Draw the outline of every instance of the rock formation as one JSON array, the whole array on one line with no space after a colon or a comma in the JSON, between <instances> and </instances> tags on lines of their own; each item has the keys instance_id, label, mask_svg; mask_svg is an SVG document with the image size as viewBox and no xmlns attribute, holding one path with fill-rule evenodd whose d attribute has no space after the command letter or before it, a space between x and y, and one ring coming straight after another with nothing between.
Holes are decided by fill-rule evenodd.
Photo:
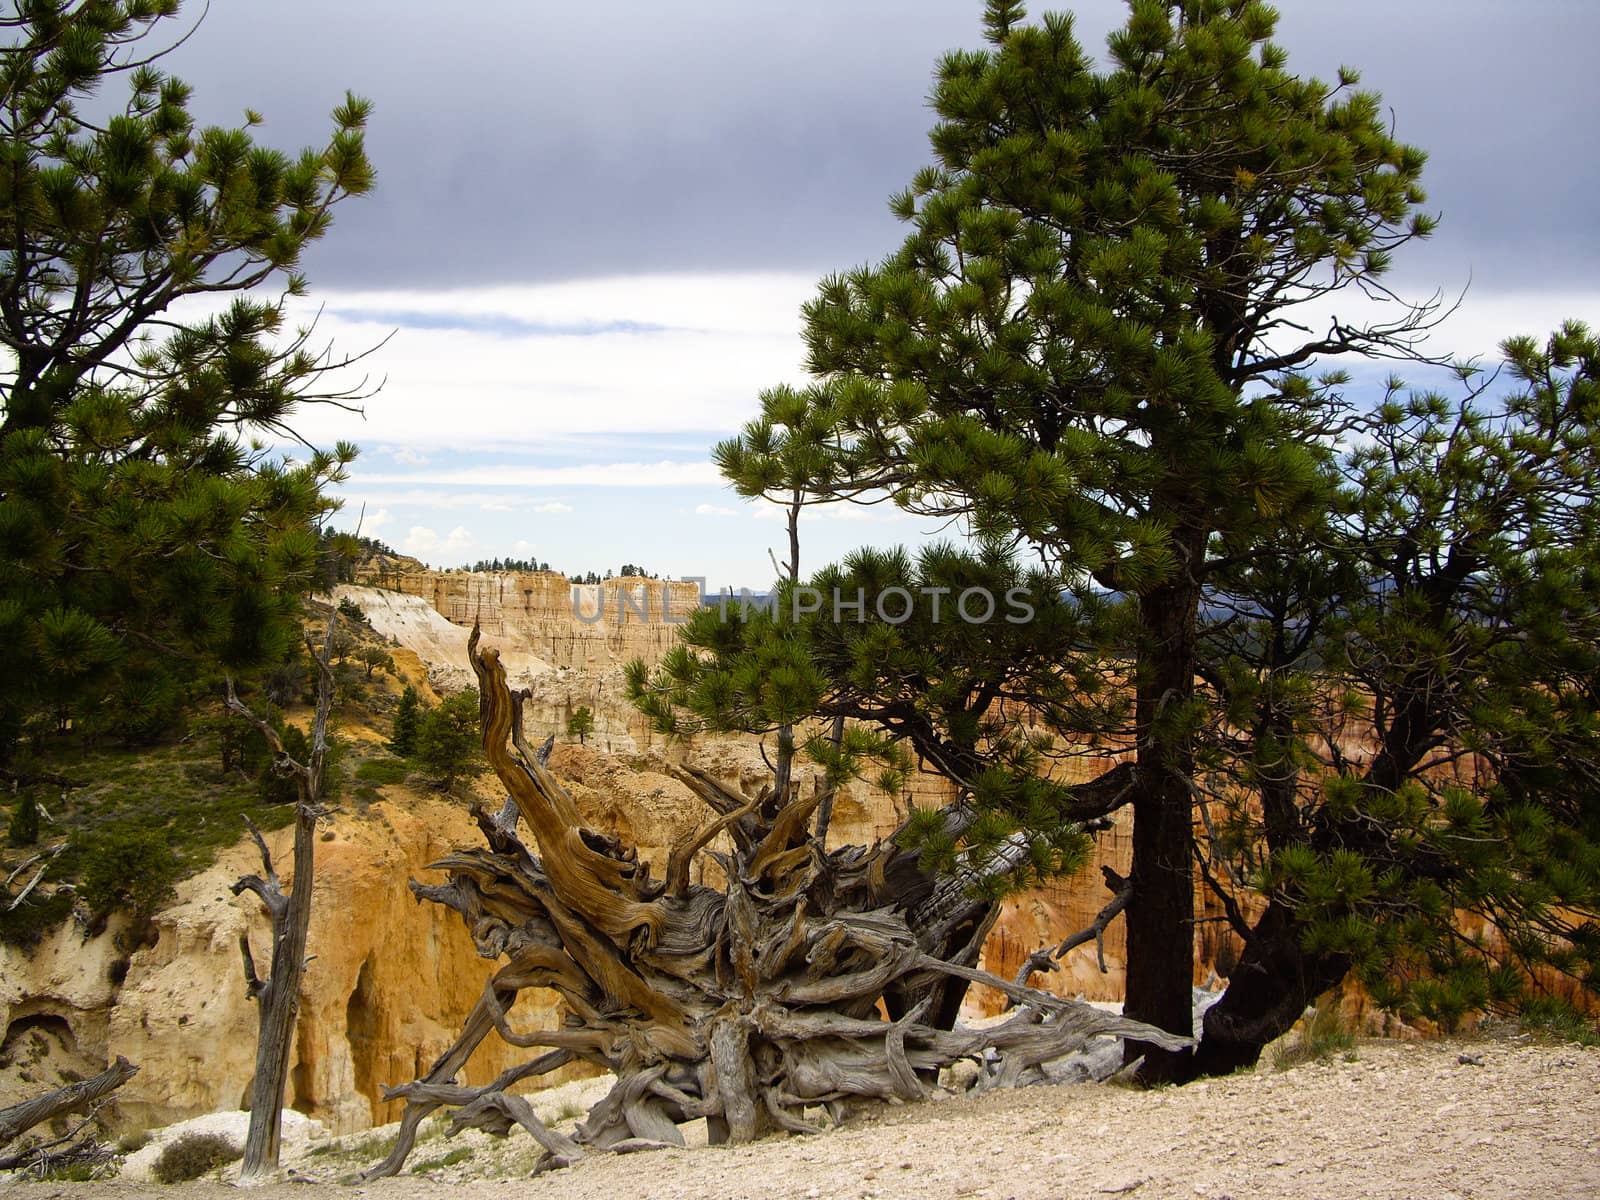
<instances>
[{"instance_id":1,"label":"rock formation","mask_svg":"<svg viewBox=\"0 0 1600 1200\"><path fill-rule=\"evenodd\" d=\"M465 645L473 613L500 624L499 644L512 684L531 690L524 710L530 737L563 732L573 709L587 704L599 725L588 746L558 745L551 763L592 826L630 843L661 872L667 847L700 817L701 805L667 770L685 758L736 790L758 786L767 773L758 748L749 738L705 736L690 747L666 744L639 719L623 697L622 666L633 655L653 659L672 644L677 627L660 616L692 601L695 586L624 578L583 590L554 575L478 575L430 572L399 575L400 587L339 589L362 606L409 676L422 668L438 691L453 691L471 681ZM120 1110L127 1125L159 1124L241 1104L253 1064L255 1014L238 975L237 935L247 925L264 936L255 904L229 896L227 885L256 862L244 841L204 872L180 884L175 901L154 919L154 936L133 949L131 931L115 919L93 938L69 921L29 953L0 945L0 1104L72 1074L93 1074L119 1053L146 1068L120 1092ZM405 885L413 878L436 882L426 865L478 834L463 804L387 786L381 803L333 818L319 852L309 967L288 1104L341 1132L396 1119L400 1108L380 1101L380 1086L418 1077L452 1040L491 972L452 913L414 903ZM1032 951L1088 924L1108 897L1093 866L1079 876L1024 895L1007 904L984 950L981 966L1009 979ZM869 844L899 824L909 799L924 805L948 801L946 785L922 775L904 798L848 787L836 798L829 845ZM1062 995L1113 1001L1121 997L1122 933L1116 922L1105 936L1105 975L1091 943L1070 954L1059 972L1034 976L1033 983ZM481 1085L513 1061L503 1046L481 1050L467 1065L463 1082ZM1126 872L1130 850L1125 829L1101 833L1097 861ZM549 1026L554 1010L530 994L513 1017L517 1025ZM998 1010L998 998L975 990L973 1016ZM278 861L287 862L287 830L268 837ZM574 615L574 593L582 616L603 603L604 622L586 623Z\"/></svg>"}]
</instances>

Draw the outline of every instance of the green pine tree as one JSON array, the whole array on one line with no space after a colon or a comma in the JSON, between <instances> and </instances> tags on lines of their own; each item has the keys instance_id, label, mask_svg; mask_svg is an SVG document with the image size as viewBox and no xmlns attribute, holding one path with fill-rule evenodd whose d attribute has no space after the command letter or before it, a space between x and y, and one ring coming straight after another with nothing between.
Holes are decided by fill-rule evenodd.
<instances>
[{"instance_id":1,"label":"green pine tree","mask_svg":"<svg viewBox=\"0 0 1600 1200\"><path fill-rule=\"evenodd\" d=\"M1255 1048L1320 991L1355 970L1380 1002L1452 1026L1470 1011L1520 1008L1558 971L1600 992L1600 730L1595 701L1600 672L1600 545L1595 535L1600 472L1600 340L1574 323L1541 345L1523 337L1505 344L1507 373L1521 384L1510 396L1492 396L1478 371L1460 370L1464 397L1390 389L1342 463L1342 499L1316 537L1221 578L1217 599L1234 618L1211 636L1212 675L1227 706L1225 740L1243 744L1244 754L1218 757L1202 784L1217 813L1208 853L1223 878L1247 879L1269 899L1260 917L1245 927L1237 981L1207 1017L1199 1065L1221 1071L1254 1059ZM1495 931L1485 938L1463 936L1461 912Z\"/></svg>"},{"instance_id":2,"label":"green pine tree","mask_svg":"<svg viewBox=\"0 0 1600 1200\"><path fill-rule=\"evenodd\" d=\"M0 131L0 221L8 231L0 272L0 344L0 635L8 649L0 668L0 759L29 722L115 727L135 739L164 729L207 675L279 662L299 634L296 599L316 581L317 523L336 505L323 488L340 479L355 450L344 445L291 461L259 450L259 435L288 433L298 403L333 397L324 376L340 362L285 326L287 297L304 294L301 253L328 231L335 206L373 185L362 134L369 105L353 96L337 107L328 143L292 156L256 142L251 113L241 128L199 127L190 113L190 88L141 51L142 40L178 10L174 0L47 1L13 7L0 57L0 85L9 115ZM189 295L222 301L215 315L172 325L169 309Z\"/></svg>"},{"instance_id":3,"label":"green pine tree","mask_svg":"<svg viewBox=\"0 0 1600 1200\"><path fill-rule=\"evenodd\" d=\"M1333 409L1337 376L1314 380L1298 372L1320 357L1402 347L1426 313L1404 308L1389 325L1336 324L1326 336L1283 337L1301 307L1350 286L1376 290L1394 251L1432 228L1418 213L1422 153L1392 138L1383 104L1346 70L1334 85L1289 74L1265 3L1194 0L1180 5L1134 2L1127 23L1110 36L1108 65L1096 67L1062 14L1024 25L1021 4L993 0L984 19L990 48L947 55L933 87L935 160L891 206L912 228L901 249L877 266L826 279L805 310L808 365L818 381L799 395L823 430L838 493L879 485L910 511L964 520L981 540L1038 553L1065 582L1088 579L1126 599L1136 697L1132 725L1103 731L1138 746L1132 805L1135 890L1128 906L1127 1013L1176 1032L1189 1028L1193 917L1192 786L1203 701L1195 692L1201 601L1209 574L1281 529L1314 520L1329 496L1314 440ZM779 389L763 398L763 416L745 434L753 444L788 415L796 394ZM1147 1048L1145 1078L1173 1078L1189 1069L1187 1059Z\"/></svg>"},{"instance_id":4,"label":"green pine tree","mask_svg":"<svg viewBox=\"0 0 1600 1200\"><path fill-rule=\"evenodd\" d=\"M420 699L414 687L408 684L401 694L393 721L389 749L400 758L410 758L416 751L416 741L421 712Z\"/></svg>"},{"instance_id":5,"label":"green pine tree","mask_svg":"<svg viewBox=\"0 0 1600 1200\"><path fill-rule=\"evenodd\" d=\"M447 697L439 706L423 713L418 721L414 757L418 768L444 788L449 788L459 779L473 772L482 760L478 731L479 699L475 688Z\"/></svg>"},{"instance_id":6,"label":"green pine tree","mask_svg":"<svg viewBox=\"0 0 1600 1200\"><path fill-rule=\"evenodd\" d=\"M36 845L40 834L40 814L36 799L30 791L25 791L20 796L14 808L8 825L7 840L11 847L24 847Z\"/></svg>"},{"instance_id":7,"label":"green pine tree","mask_svg":"<svg viewBox=\"0 0 1600 1200\"><path fill-rule=\"evenodd\" d=\"M568 736L576 736L582 745L585 741L586 736L594 731L595 721L592 710L587 706L581 706L569 716L567 727Z\"/></svg>"}]
</instances>

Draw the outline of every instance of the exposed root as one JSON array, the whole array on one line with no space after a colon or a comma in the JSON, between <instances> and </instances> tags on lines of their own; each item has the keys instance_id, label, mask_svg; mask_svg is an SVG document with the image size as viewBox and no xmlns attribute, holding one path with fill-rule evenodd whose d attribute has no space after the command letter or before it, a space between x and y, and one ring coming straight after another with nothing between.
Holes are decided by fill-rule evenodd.
<instances>
[{"instance_id":1,"label":"exposed root","mask_svg":"<svg viewBox=\"0 0 1600 1200\"><path fill-rule=\"evenodd\" d=\"M407 1100L399 1138L391 1154L363 1177L391 1176L403 1166L422 1118L441 1106L455 1109L449 1132L473 1126L501 1136L520 1126L544 1147L538 1170L567 1165L591 1151L627 1152L684 1144L680 1125L704 1117L711 1142L748 1142L773 1131L815 1133L822 1110L837 1117L852 1100L922 1100L941 1069L968 1057L982 1062L979 1086L1014 1086L1046 1079L1045 1064L1081 1049L1094 1036L1129 1036L1173 1050L1190 1040L992 975L974 966L995 907L970 898L970 890L929 876L891 841L825 851L811 824L827 794L741 797L699 771L680 775L713 810L714 819L671 851L665 880L655 882L635 852L585 825L573 800L521 738L516 704L494 650L478 651L475 629L469 647L482 695L485 751L536 845L521 842L515 820L478 814L489 848L459 849L432 866L448 874L447 884L411 884L416 896L459 912L483 957L502 960L458 1040L421 1080L385 1091L385 1098ZM617 1082L569 1136L544 1128L525 1101L505 1089L575 1059L613 1072ZM491 1033L514 1045L556 1048L482 1089L456 1087L455 1076L477 1045ZM526 1034L513 1031L505 1016L526 988L554 988L570 1012L563 1028ZM997 989L1017 1006L1009 1020L984 1030L955 1026L954 1010L971 982ZM722 891L691 883L690 862L701 853L714 856L727 883ZM734 848L726 854L708 848L724 832Z\"/></svg>"}]
</instances>

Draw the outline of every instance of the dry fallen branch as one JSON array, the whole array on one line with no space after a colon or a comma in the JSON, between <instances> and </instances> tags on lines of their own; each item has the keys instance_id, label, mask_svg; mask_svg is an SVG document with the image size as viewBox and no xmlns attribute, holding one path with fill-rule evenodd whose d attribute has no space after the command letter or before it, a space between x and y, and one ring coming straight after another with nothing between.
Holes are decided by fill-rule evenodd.
<instances>
[{"instance_id":1,"label":"dry fallen branch","mask_svg":"<svg viewBox=\"0 0 1600 1200\"><path fill-rule=\"evenodd\" d=\"M477 813L488 847L458 849L433 865L448 882L411 884L416 896L456 910L485 958L502 960L456 1042L421 1079L384 1092L407 1103L395 1147L364 1179L393 1175L403 1166L423 1117L442 1106L454 1109L450 1131L473 1126L502 1136L520 1126L541 1142L544 1167L567 1164L587 1153L683 1145L680 1124L705 1117L712 1142L746 1142L771 1131L813 1132L820 1109L838 1116L851 1101L922 1099L942 1068L967 1057L986 1061L985 1086L1011 1086L1045 1078L1042 1065L1075 1051L1096 1036L1130 1036L1175 1050L1190 1041L975 969L996 906L973 898L970 886L983 871L1007 869L1009 846L952 880L931 877L891 841L826 851L809 822L827 794L790 788L786 804L736 794L700 771L680 775L713 811L713 820L672 849L665 880L655 880L634 850L586 826L570 794L521 740L519 709L495 650L479 651L476 628L468 648L480 686L484 750L514 804L518 821ZM614 1074L616 1083L569 1136L537 1130L525 1103L505 1089L574 1060L588 1061ZM455 1077L477 1046L490 1036L548 1052L481 1089L460 1088ZM552 988L570 1013L560 1029L522 1034L505 1017L523 989ZM1003 1024L979 1030L955 1026L955 1010L972 982L998 990L1020 1006ZM727 882L721 891L690 882L689 862L698 854L711 855ZM717 834L727 834L731 852L712 849ZM532 835L532 848L518 838L519 821Z\"/></svg>"},{"instance_id":2,"label":"dry fallen branch","mask_svg":"<svg viewBox=\"0 0 1600 1200\"><path fill-rule=\"evenodd\" d=\"M32 1127L61 1115L80 1111L98 1102L130 1079L140 1069L119 1056L111 1066L92 1078L68 1085L16 1105L0 1110L0 1147L4 1147Z\"/></svg>"}]
</instances>

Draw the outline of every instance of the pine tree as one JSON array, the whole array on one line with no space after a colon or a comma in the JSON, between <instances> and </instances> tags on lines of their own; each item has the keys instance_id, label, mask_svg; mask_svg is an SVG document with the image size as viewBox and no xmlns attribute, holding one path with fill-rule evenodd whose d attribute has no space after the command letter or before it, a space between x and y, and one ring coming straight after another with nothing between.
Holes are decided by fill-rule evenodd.
<instances>
[{"instance_id":1,"label":"pine tree","mask_svg":"<svg viewBox=\"0 0 1600 1200\"><path fill-rule=\"evenodd\" d=\"M594 731L595 725L594 715L588 706L580 706L569 718L567 726L567 735L577 737L581 744L585 743L586 736Z\"/></svg>"},{"instance_id":2,"label":"pine tree","mask_svg":"<svg viewBox=\"0 0 1600 1200\"><path fill-rule=\"evenodd\" d=\"M453 786L456 781L472 771L481 760L478 738L479 701L476 690L470 689L447 698L438 706L423 713L418 720L414 756L418 768L445 788Z\"/></svg>"},{"instance_id":3,"label":"pine tree","mask_svg":"<svg viewBox=\"0 0 1600 1200\"><path fill-rule=\"evenodd\" d=\"M416 741L420 714L420 699L414 687L408 684L402 691L393 721L389 749L400 758L410 758L416 751Z\"/></svg>"},{"instance_id":4,"label":"pine tree","mask_svg":"<svg viewBox=\"0 0 1600 1200\"><path fill-rule=\"evenodd\" d=\"M175 0L48 1L11 6L0 19L11 39L0 51L0 221L8 231L0 275L0 344L0 557L0 757L9 753L24 723L46 714L84 726L120 722L136 737L168 722L207 671L237 670L278 661L298 636L297 597L315 581L319 546L314 526L335 504L322 489L340 478L355 449L310 452L299 462L269 456L254 438L286 435L298 402L351 396L318 383L340 360L312 349L310 332L285 330L285 300L306 290L297 266L304 248L327 232L335 205L373 184L362 140L368 104L351 96L335 110L329 143L293 157L256 143L250 128L195 127L188 86L159 68L150 40L179 9ZM224 301L215 315L173 325L167 312L190 295ZM103 118L84 116L90 96L112 101ZM261 297L275 283L284 291L279 301Z\"/></svg>"},{"instance_id":5,"label":"pine tree","mask_svg":"<svg viewBox=\"0 0 1600 1200\"><path fill-rule=\"evenodd\" d=\"M27 847L37 843L40 833L40 814L37 802L31 791L24 791L17 800L8 825L7 841L11 847Z\"/></svg>"},{"instance_id":6,"label":"pine tree","mask_svg":"<svg viewBox=\"0 0 1600 1200\"><path fill-rule=\"evenodd\" d=\"M1199 783L1218 814L1205 856L1222 868L1208 882L1236 901L1226 879L1250 880L1269 900L1258 920L1238 928L1244 944L1235 983L1207 1016L1199 1067L1223 1072L1246 1062L1316 994L1354 970L1381 1003L1452 1026L1470 1011L1519 1008L1557 970L1600 992L1600 730L1595 701L1600 672L1600 549L1595 526L1600 469L1600 340L1574 323L1540 346L1525 337L1506 343L1506 369L1520 388L1501 397L1470 367L1459 371L1464 396L1405 392L1399 381L1359 428L1362 437L1342 462L1342 500L1316 537L1223 578L1217 597L1233 618L1214 630L1209 657L1235 753L1222 755ZM1495 931L1486 938L1463 937L1461 912Z\"/></svg>"},{"instance_id":7,"label":"pine tree","mask_svg":"<svg viewBox=\"0 0 1600 1200\"><path fill-rule=\"evenodd\" d=\"M1428 311L1405 307L1390 325L1335 323L1324 337L1285 338L1299 307L1353 286L1378 295L1393 251L1432 228L1418 206L1423 154L1393 139L1383 105L1346 70L1334 85L1292 76L1272 36L1273 10L1250 0L1133 4L1127 24L1109 38L1110 64L1097 70L1060 14L1026 26L1021 4L992 0L985 15L989 49L946 56L933 89L935 161L890 203L913 232L884 263L825 280L805 310L808 366L819 381L800 395L825 426L841 489L881 484L908 510L967 521L980 540L1035 551L1066 581L1088 578L1125 599L1133 620L1134 723L1106 734L1136 739L1133 892L1128 906L1128 1014L1174 1032L1189 1029L1193 934L1192 785L1201 704L1194 687L1201 602L1208 575L1267 536L1315 518L1329 494L1315 448L1340 381L1298 373L1323 356L1404 349ZM1134 1045L1148 1079L1172 1078L1188 1068L1182 1058ZM764 396L764 421L783 416L791 394Z\"/></svg>"}]
</instances>

